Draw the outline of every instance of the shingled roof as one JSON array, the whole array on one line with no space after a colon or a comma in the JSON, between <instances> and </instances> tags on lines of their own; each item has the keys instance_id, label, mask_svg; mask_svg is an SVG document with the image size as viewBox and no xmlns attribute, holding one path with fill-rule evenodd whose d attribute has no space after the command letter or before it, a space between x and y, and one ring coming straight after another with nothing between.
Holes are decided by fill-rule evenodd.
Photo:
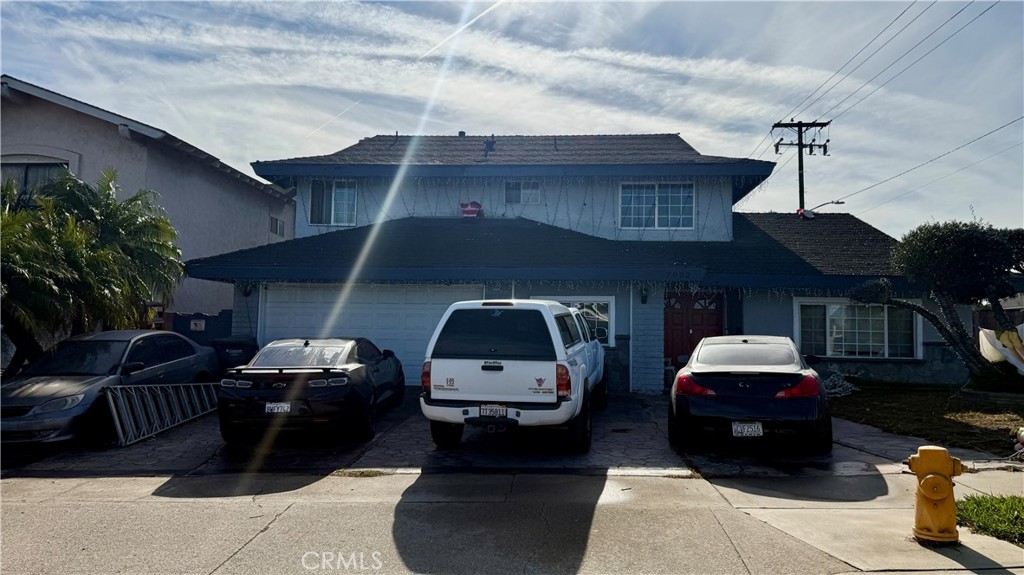
<instances>
[{"instance_id":1,"label":"shingled roof","mask_svg":"<svg viewBox=\"0 0 1024 575\"><path fill-rule=\"evenodd\" d=\"M357 144L328 155L256 163L261 164L293 164L298 163L384 165L410 164L415 165L472 165L476 164L535 165L722 164L770 164L753 160L701 155L677 134L640 134L632 135L466 136L419 136L379 135L361 140Z\"/></svg>"},{"instance_id":2,"label":"shingled roof","mask_svg":"<svg viewBox=\"0 0 1024 575\"><path fill-rule=\"evenodd\" d=\"M596 177L732 177L733 204L739 201L771 174L775 164L767 161L702 155L677 134L506 136L404 136L395 134L366 138L351 146L329 155L253 162L252 167L258 175L287 187L295 186L295 178L310 177L396 177L401 172L406 177L560 177L571 176Z\"/></svg>"},{"instance_id":3,"label":"shingled roof","mask_svg":"<svg viewBox=\"0 0 1024 575\"><path fill-rule=\"evenodd\" d=\"M873 277L894 277L889 255L897 241L849 214L820 214L813 220L801 220L793 214L765 213L735 213L733 242L678 242L616 241L592 236L525 219L484 218L470 221L454 218L406 218L380 223L375 244L358 276L360 281L388 281L587 280L695 282L709 287L778 288L817 290L846 289ZM349 278L363 246L372 233L371 225L283 242L187 262L188 276L218 281L341 282Z\"/></svg>"}]
</instances>

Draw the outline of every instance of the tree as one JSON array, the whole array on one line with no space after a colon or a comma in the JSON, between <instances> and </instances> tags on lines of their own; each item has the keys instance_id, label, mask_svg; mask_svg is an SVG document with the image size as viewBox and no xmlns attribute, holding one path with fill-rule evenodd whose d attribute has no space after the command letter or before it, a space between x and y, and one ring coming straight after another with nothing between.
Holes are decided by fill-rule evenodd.
<instances>
[{"instance_id":1,"label":"tree","mask_svg":"<svg viewBox=\"0 0 1024 575\"><path fill-rule=\"evenodd\" d=\"M69 172L35 190L33 199L20 198L12 181L3 185L2 238L3 250L0 256L0 314L5 332L18 349L8 368L16 370L43 350L40 342L57 333L77 334L92 330L99 324L112 328L131 328L144 322L147 302L170 297L184 273L174 229L157 202L157 193L143 189L122 202L117 199L116 171L105 170L95 187L87 185Z\"/></svg>"},{"instance_id":2,"label":"tree","mask_svg":"<svg viewBox=\"0 0 1024 575\"><path fill-rule=\"evenodd\" d=\"M850 297L857 301L886 304L913 310L934 326L968 368L972 382L980 383L1011 375L1004 367L990 362L981 355L974 337L969 333L956 309L957 304L978 304L987 300L999 316L1001 325L1012 325L999 304L999 299L1014 295L1017 291L1011 279L1013 272L1021 272L1021 246L1012 242L1021 240L1023 230L998 230L978 222L954 222L924 224L906 234L894 249L892 255L894 269L915 284L927 289L938 310L937 314L922 306L894 296L890 281L882 280L867 283L852 291Z\"/></svg>"}]
</instances>

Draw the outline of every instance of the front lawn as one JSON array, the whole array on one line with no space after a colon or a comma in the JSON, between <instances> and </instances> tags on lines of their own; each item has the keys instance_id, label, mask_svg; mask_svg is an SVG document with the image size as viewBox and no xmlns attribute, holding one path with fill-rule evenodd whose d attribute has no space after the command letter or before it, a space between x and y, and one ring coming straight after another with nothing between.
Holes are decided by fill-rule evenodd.
<instances>
[{"instance_id":1,"label":"front lawn","mask_svg":"<svg viewBox=\"0 0 1024 575\"><path fill-rule=\"evenodd\" d=\"M1007 457L1013 454L1013 442L1010 438L1011 430L1024 425L1024 393L1021 403L1014 406L998 406L968 401L957 395L958 388L943 386L924 387L901 384L863 383L857 382L858 390L849 395L832 399L833 416L869 425L888 432L919 437L944 447L959 447L984 451L1000 457Z\"/></svg>"}]
</instances>

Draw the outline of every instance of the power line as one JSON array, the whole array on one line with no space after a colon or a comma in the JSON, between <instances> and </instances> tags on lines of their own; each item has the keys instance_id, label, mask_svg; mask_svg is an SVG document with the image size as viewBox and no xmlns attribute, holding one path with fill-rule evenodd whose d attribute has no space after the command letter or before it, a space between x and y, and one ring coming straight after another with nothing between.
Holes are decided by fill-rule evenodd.
<instances>
[{"instance_id":1,"label":"power line","mask_svg":"<svg viewBox=\"0 0 1024 575\"><path fill-rule=\"evenodd\" d=\"M893 180L961 149L1024 119L1023 115L968 142L907 170L877 183L837 199L837 201L846 199Z\"/></svg>"},{"instance_id":2,"label":"power line","mask_svg":"<svg viewBox=\"0 0 1024 575\"><path fill-rule=\"evenodd\" d=\"M975 2L972 0L971 2L959 10L913 46L859 87L818 117L824 117L854 96L861 90L895 65L932 36L948 24L970 6ZM999 2L998 0L988 8L966 24L957 30L908 66L886 81L887 83L901 74L933 51L954 36L965 27L973 22L979 17L989 10ZM853 105L854 106L864 99L863 98Z\"/></svg>"},{"instance_id":3,"label":"power line","mask_svg":"<svg viewBox=\"0 0 1024 575\"><path fill-rule=\"evenodd\" d=\"M943 44L994 7L1000 1L998 0L967 23L966 23L920 57L893 76L867 94L844 111L836 115L833 119L840 117L857 105L886 85L901 74L937 49ZM833 106L833 109L837 106Z\"/></svg>"},{"instance_id":4,"label":"power line","mask_svg":"<svg viewBox=\"0 0 1024 575\"><path fill-rule=\"evenodd\" d=\"M828 78L816 88L790 111L782 115L780 121L790 115L837 75L907 12L918 0L914 0L890 22ZM932 4L927 7L905 26L895 34L873 53L834 85L823 93L822 96L840 84L847 77L903 31L934 4L938 0L933 0ZM755 147L753 151L746 156L751 158L757 151L772 135L774 131L769 131ZM769 145L759 154L757 159L761 158L770 147ZM811 105L819 100L819 96Z\"/></svg>"},{"instance_id":5,"label":"power line","mask_svg":"<svg viewBox=\"0 0 1024 575\"><path fill-rule=\"evenodd\" d=\"M910 194L941 180L974 166L978 164L1022 145L1024 141L1017 143L991 155L974 162L929 182L923 185L888 199L877 204L858 213L858 216L881 206L895 200Z\"/></svg>"},{"instance_id":6,"label":"power line","mask_svg":"<svg viewBox=\"0 0 1024 575\"><path fill-rule=\"evenodd\" d=\"M890 43L910 26L934 5L939 0L933 0L933 2L926 7L892 36L876 49L856 66L848 72L837 82L796 114L799 115L805 112L815 104L823 97L837 87ZM844 67L872 43L887 29L901 17L913 4L909 5L888 25L843 66ZM839 73L842 69L841 67L832 77Z\"/></svg>"}]
</instances>

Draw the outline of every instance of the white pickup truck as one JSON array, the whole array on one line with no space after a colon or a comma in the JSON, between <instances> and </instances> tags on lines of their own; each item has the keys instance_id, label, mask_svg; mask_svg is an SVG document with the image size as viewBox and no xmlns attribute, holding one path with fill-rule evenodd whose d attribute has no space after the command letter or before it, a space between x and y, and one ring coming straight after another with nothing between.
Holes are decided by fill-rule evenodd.
<instances>
[{"instance_id":1,"label":"white pickup truck","mask_svg":"<svg viewBox=\"0 0 1024 575\"><path fill-rule=\"evenodd\" d=\"M589 451L591 441L591 405L607 398L607 387L604 381L604 349L590 335L589 329L579 311L553 301L537 300L478 300L453 303L441 319L429 343L421 376L421 410L431 423L432 439L441 448L455 447L461 440L465 425L483 426L490 432L523 426L548 426L568 429L570 446L577 452Z\"/></svg>"}]
</instances>

